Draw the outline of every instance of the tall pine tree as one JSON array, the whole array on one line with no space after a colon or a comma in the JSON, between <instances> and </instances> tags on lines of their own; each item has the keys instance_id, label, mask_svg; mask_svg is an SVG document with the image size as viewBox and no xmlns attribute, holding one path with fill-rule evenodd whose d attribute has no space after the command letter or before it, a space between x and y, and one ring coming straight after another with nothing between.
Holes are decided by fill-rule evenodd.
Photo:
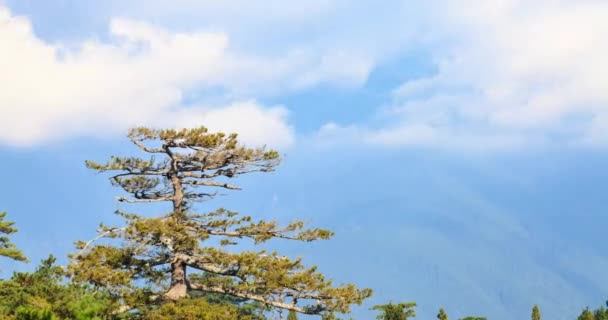
<instances>
[{"instance_id":1,"label":"tall pine tree","mask_svg":"<svg viewBox=\"0 0 608 320\"><path fill-rule=\"evenodd\" d=\"M262 303L267 306L307 314L328 316L336 313L348 313L352 304L358 304L371 295L371 289L359 289L351 284L335 286L313 267L306 268L299 259L293 260L273 252L227 250L227 246L238 244L240 240L249 239L258 244L277 238L301 241L312 241L330 238L334 233L321 229L304 229L304 223L299 220L281 227L277 222L260 220L254 223L253 218L222 208L209 212L198 212L194 206L201 201L212 199L218 194L217 190L241 190L227 181L249 173L273 171L280 161L279 153L263 148L247 148L238 143L236 134L209 133L205 127L195 129L165 130L137 128L130 131L128 138L142 151L149 154L148 158L114 156L106 163L86 162L88 167L99 172L114 172L110 178L112 184L121 188L130 196L117 199L124 203L148 203L165 202L170 204L170 212L153 217L117 211L127 222L123 227L101 226L97 241L77 242L78 252L72 255L69 271L75 281L84 281L107 288L119 296L128 308L136 308L160 301L176 301L192 296L196 292L223 294Z\"/></svg>"}]
</instances>

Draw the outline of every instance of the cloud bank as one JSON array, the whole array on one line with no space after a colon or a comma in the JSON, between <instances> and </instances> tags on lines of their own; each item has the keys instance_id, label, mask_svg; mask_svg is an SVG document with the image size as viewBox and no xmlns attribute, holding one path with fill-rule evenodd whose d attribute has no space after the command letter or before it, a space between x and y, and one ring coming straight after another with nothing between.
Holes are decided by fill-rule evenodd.
<instances>
[{"instance_id":1,"label":"cloud bank","mask_svg":"<svg viewBox=\"0 0 608 320\"><path fill-rule=\"evenodd\" d=\"M477 1L436 0L427 2L418 12L421 32L418 36L419 42L432 59L436 71L426 76L409 80L394 90L392 101L378 112L379 121L375 123L358 123L341 126L329 123L321 129L320 134L325 139L329 136L344 140L344 133L357 141L394 146L417 145L462 148L511 148L525 145L550 143L604 145L608 142L608 63L605 57L608 53L608 3L594 0L575 1L542 0L538 1L505 0Z\"/></svg>"},{"instance_id":2,"label":"cloud bank","mask_svg":"<svg viewBox=\"0 0 608 320\"><path fill-rule=\"evenodd\" d=\"M131 17L111 19L108 39L89 38L77 43L52 43L35 36L28 19L14 16L5 8L0 9L0 38L2 65L0 100L0 142L20 145L72 136L103 134L121 129L137 120L143 123L193 123L192 119L215 119L223 125L234 123L255 143L266 142L290 145L296 135L286 107L261 104L265 96L284 97L296 91L327 85L358 89L365 86L370 74L388 61L404 59L413 52L424 55L435 70L396 86L374 118L346 124L339 119L328 119L318 133L323 143L361 143L393 147L410 146L479 150L515 148L550 144L603 146L608 143L608 54L608 4L601 0L566 1L562 0L489 0L482 3L472 0L388 1L381 4L335 0L316 0L296 5L273 1L261 5L239 0L219 2L179 0L170 4L160 1L109 1L104 5L107 15ZM193 30L192 26L205 28L181 33L173 29ZM144 22L153 20L165 27ZM241 107L248 112L233 112Z\"/></svg>"},{"instance_id":3,"label":"cloud bank","mask_svg":"<svg viewBox=\"0 0 608 320\"><path fill-rule=\"evenodd\" d=\"M351 66L351 61L344 60L339 52L317 57L294 51L272 57L242 53L230 47L228 34L220 32L172 32L161 27L137 20L118 18L111 20L108 40L87 39L75 44L49 43L36 35L29 20L12 14L7 8L0 6L0 99L0 143L19 146L32 145L74 136L102 136L123 131L132 125L195 126L203 124L213 129L240 132L245 142L287 146L293 143L294 131L288 120L287 108L280 106L264 106L250 98L283 90L288 91L315 85L321 82L341 84L360 81L366 77L366 67L340 67L341 61ZM197 98L201 91L218 97L215 102Z\"/></svg>"}]
</instances>

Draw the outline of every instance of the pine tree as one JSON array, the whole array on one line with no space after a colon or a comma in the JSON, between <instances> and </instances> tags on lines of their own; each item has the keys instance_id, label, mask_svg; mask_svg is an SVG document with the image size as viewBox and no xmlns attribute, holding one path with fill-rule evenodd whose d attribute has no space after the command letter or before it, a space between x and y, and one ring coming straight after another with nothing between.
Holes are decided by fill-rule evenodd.
<instances>
[{"instance_id":1,"label":"pine tree","mask_svg":"<svg viewBox=\"0 0 608 320\"><path fill-rule=\"evenodd\" d=\"M3 221L7 214L6 212L0 212L0 234L3 234L7 236L0 236L0 255L14 260L21 261L26 261L28 260L22 252L16 248L14 244L10 242L8 235L12 234L18 231L17 229L13 227L14 223L9 221Z\"/></svg>"},{"instance_id":2,"label":"pine tree","mask_svg":"<svg viewBox=\"0 0 608 320\"><path fill-rule=\"evenodd\" d=\"M593 312L587 307L581 313L578 318L578 320L595 320L595 317Z\"/></svg>"},{"instance_id":3,"label":"pine tree","mask_svg":"<svg viewBox=\"0 0 608 320\"><path fill-rule=\"evenodd\" d=\"M444 309L442 308L441 307L437 316L437 319L440 320L448 320L448 316Z\"/></svg>"},{"instance_id":4,"label":"pine tree","mask_svg":"<svg viewBox=\"0 0 608 320\"><path fill-rule=\"evenodd\" d=\"M249 173L273 171L280 161L279 153L263 148L247 148L238 143L236 134L209 133L205 127L195 129L161 130L137 128L130 131L128 137L140 150L150 154L150 158L126 157L113 157L105 164L86 161L87 167L100 172L115 172L110 178L113 185L120 187L131 197L120 197L117 201L125 203L145 203L168 202L171 209L168 213L153 217L117 211L126 221L125 227L100 226L97 242L106 239L105 243L77 242L78 252L71 256L70 274L75 281L85 281L112 291L126 304L124 309L137 308L161 301L178 301L199 292L223 294L252 301L258 301L267 306L307 314L327 315L349 312L351 304L359 304L372 293L370 289L359 289L351 284L336 287L313 267L306 268L299 259L293 260L273 252L259 251L234 252L224 249L246 238L258 244L277 238L301 241L311 241L330 238L334 233L321 229L304 229L304 223L298 221L282 226L275 222L262 221L254 222L252 218L222 208L209 212L195 212L195 203L215 198L217 191L199 190L241 190L226 180Z\"/></svg>"},{"instance_id":5,"label":"pine tree","mask_svg":"<svg viewBox=\"0 0 608 320\"><path fill-rule=\"evenodd\" d=\"M531 316L531 320L541 320L541 315L540 310L538 306L539 305L534 305Z\"/></svg>"},{"instance_id":6,"label":"pine tree","mask_svg":"<svg viewBox=\"0 0 608 320\"><path fill-rule=\"evenodd\" d=\"M608 320L608 310L606 307L602 306L594 310L589 309L589 307L586 307L581 313L578 318L578 320ZM607 304L608 306L608 301Z\"/></svg>"},{"instance_id":7,"label":"pine tree","mask_svg":"<svg viewBox=\"0 0 608 320\"><path fill-rule=\"evenodd\" d=\"M407 320L408 318L415 317L415 311L416 303L412 302L394 304L392 302L382 305L377 305L372 308L372 310L377 310L382 312L377 317L377 319L384 320Z\"/></svg>"}]
</instances>

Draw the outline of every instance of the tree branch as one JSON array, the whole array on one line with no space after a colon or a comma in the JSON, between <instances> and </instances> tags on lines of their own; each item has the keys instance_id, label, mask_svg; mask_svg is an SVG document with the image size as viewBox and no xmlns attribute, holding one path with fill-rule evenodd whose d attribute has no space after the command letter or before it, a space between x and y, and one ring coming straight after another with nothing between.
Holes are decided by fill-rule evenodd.
<instances>
[{"instance_id":1,"label":"tree branch","mask_svg":"<svg viewBox=\"0 0 608 320\"><path fill-rule=\"evenodd\" d=\"M240 298L252 300L264 303L265 304L282 309L295 311L299 313L313 315L317 315L326 310L324 307L320 305L315 306L317 307L307 308L299 307L293 304L290 304L278 301L270 300L263 296L224 288L217 286L208 286L197 284L190 284L191 290L197 290L207 292L225 294Z\"/></svg>"},{"instance_id":2,"label":"tree branch","mask_svg":"<svg viewBox=\"0 0 608 320\"><path fill-rule=\"evenodd\" d=\"M142 150L146 152L153 153L165 153L165 150L161 148L151 148L146 146L140 142L142 140L137 140L133 138L130 138L131 141L138 147Z\"/></svg>"},{"instance_id":3,"label":"tree branch","mask_svg":"<svg viewBox=\"0 0 608 320\"><path fill-rule=\"evenodd\" d=\"M138 176L155 175L165 175L170 171L168 170L149 170L134 172L128 170L123 168L123 170L129 171L129 172L118 174L111 177L109 179L113 180L120 177L127 176L133 176L140 175Z\"/></svg>"},{"instance_id":4,"label":"tree branch","mask_svg":"<svg viewBox=\"0 0 608 320\"><path fill-rule=\"evenodd\" d=\"M289 236L284 234L283 232L289 232L287 231L272 231L262 230L240 231L224 231L210 230L206 230L207 233L211 235L224 236L241 238L244 237L253 237L259 235L269 235L275 238L279 238L291 240L302 240L296 236Z\"/></svg>"},{"instance_id":5,"label":"tree branch","mask_svg":"<svg viewBox=\"0 0 608 320\"><path fill-rule=\"evenodd\" d=\"M239 171L240 167L233 167L235 168L225 169L211 168L213 169L217 169L216 171L210 174L199 173L191 172L187 172L181 171L183 179L184 178L207 179L216 177L220 176L233 177L233 176L243 174L255 172L267 172L272 171L272 169L263 167L254 169L240 170ZM224 166L218 166L220 168Z\"/></svg>"},{"instance_id":6,"label":"tree branch","mask_svg":"<svg viewBox=\"0 0 608 320\"><path fill-rule=\"evenodd\" d=\"M222 183L215 181L202 181L188 180L184 180L186 181L182 181L182 184L194 186L204 186L219 187L232 190L241 190L241 188L237 186L231 185L226 183Z\"/></svg>"},{"instance_id":7,"label":"tree branch","mask_svg":"<svg viewBox=\"0 0 608 320\"><path fill-rule=\"evenodd\" d=\"M219 266L219 265L207 262L203 257L199 257L182 253L175 253L173 258L183 261L187 265L194 268L204 271L220 275L229 276L236 276L239 270L239 266L225 267Z\"/></svg>"},{"instance_id":8,"label":"tree branch","mask_svg":"<svg viewBox=\"0 0 608 320\"><path fill-rule=\"evenodd\" d=\"M123 197L119 197L118 196L117 201L121 202L132 203L148 203L153 202L168 201L172 201L174 197L162 197L158 198L130 199Z\"/></svg>"},{"instance_id":9,"label":"tree branch","mask_svg":"<svg viewBox=\"0 0 608 320\"><path fill-rule=\"evenodd\" d=\"M98 240L111 234L118 231L123 231L126 229L124 228L112 228L102 232L101 230L97 231L99 232L98 236L86 242L82 249L76 254L76 258L82 255L86 250L92 244Z\"/></svg>"}]
</instances>

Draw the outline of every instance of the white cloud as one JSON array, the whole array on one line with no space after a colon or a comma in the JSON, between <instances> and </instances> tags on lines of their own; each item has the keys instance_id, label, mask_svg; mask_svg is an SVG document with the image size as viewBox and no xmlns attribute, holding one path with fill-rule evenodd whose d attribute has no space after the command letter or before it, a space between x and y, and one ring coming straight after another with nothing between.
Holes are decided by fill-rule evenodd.
<instances>
[{"instance_id":1,"label":"white cloud","mask_svg":"<svg viewBox=\"0 0 608 320\"><path fill-rule=\"evenodd\" d=\"M370 144L446 146L453 148L511 148L538 142L608 144L608 120L608 42L608 4L601 0L568 1L564 0L490 0L482 2L471 0L390 1L380 6L371 2L351 2L339 0L316 0L294 4L275 1L262 5L240 0L220 1L200 1L180 0L170 3L153 1L110 1L106 14L132 17L112 20L110 41L87 40L76 46L45 42L31 32L28 20L13 17L6 9L2 10L1 45L12 49L0 52L4 73L0 77L5 89L0 94L2 113L0 140L26 143L69 135L103 132L111 122L113 128L123 128L130 119L146 114L149 119L182 119L198 109L202 115L221 108L217 105L251 106L250 99L326 84L350 87L362 86L376 66L410 49L426 53L436 66L435 73L405 83L395 90L391 106L381 108L376 118L334 129L331 134L334 140L363 140ZM259 115L274 116L268 123L283 123L282 132L290 132L284 108L259 106ZM187 102L201 107L182 108L191 92L219 92L222 103L203 101ZM187 30L202 26L208 31L175 32L142 22L149 20ZM110 117L117 109L126 116ZM7 136L24 128L18 135Z\"/></svg>"},{"instance_id":2,"label":"white cloud","mask_svg":"<svg viewBox=\"0 0 608 320\"><path fill-rule=\"evenodd\" d=\"M209 123L208 128L213 131L239 132L239 136L245 137L249 143L257 145L263 145L269 143L279 146L286 146L291 145L294 141L294 136L292 128L286 125L287 111L284 107L262 108L254 101L246 101L227 106L222 108L214 108L206 110L194 109L187 109L182 112L174 114L171 121L190 127L195 126L199 123Z\"/></svg>"},{"instance_id":3,"label":"white cloud","mask_svg":"<svg viewBox=\"0 0 608 320\"><path fill-rule=\"evenodd\" d=\"M518 0L491 0L482 2L471 0L435 0L427 2L418 13L421 33L417 36L436 64L437 71L428 76L408 81L395 90L393 103L379 112L382 124L358 124L367 141L391 145L471 146L479 143L510 147L540 142L608 144L608 59L608 41L608 3L600 0L571 1L551 0L528 1Z\"/></svg>"},{"instance_id":4,"label":"white cloud","mask_svg":"<svg viewBox=\"0 0 608 320\"><path fill-rule=\"evenodd\" d=\"M399 124L382 128L372 128L359 125L341 126L335 123L328 123L322 126L315 137L314 142L317 146L326 147L332 147L337 144L348 145L376 145L388 147L400 147L404 146L436 148L477 152L519 149L531 145L538 145L544 142L542 139L515 134L504 134L493 132L470 132L453 128L448 125L439 127L421 122L409 124Z\"/></svg>"},{"instance_id":5,"label":"white cloud","mask_svg":"<svg viewBox=\"0 0 608 320\"><path fill-rule=\"evenodd\" d=\"M231 48L227 34L220 32L175 32L137 20L119 18L111 20L109 40L88 39L76 44L50 43L36 36L28 19L14 15L6 8L0 6L0 131L0 144L28 145L82 135L88 136L113 134L135 124L153 124L162 126L203 125L219 130L238 131L247 142L286 146L293 142L293 130L287 122L287 110L283 107L265 107L249 99L253 97L307 87L326 82L341 85L356 85L366 79L369 68L364 61L341 59L339 52L319 56L294 50L271 56L247 54ZM208 101L188 101L189 94L206 91L220 92L220 106L208 106Z\"/></svg>"}]
</instances>

